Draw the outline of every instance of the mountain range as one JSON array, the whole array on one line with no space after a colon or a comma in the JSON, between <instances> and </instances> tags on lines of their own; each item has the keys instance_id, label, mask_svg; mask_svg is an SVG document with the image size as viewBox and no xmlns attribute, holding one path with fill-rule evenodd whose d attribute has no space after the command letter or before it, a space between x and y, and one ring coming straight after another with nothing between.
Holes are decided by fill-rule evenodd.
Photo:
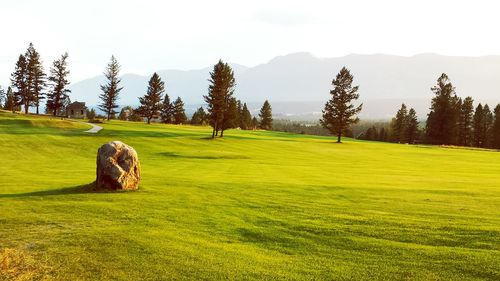
<instances>
[{"instance_id":1,"label":"mountain range","mask_svg":"<svg viewBox=\"0 0 500 281\"><path fill-rule=\"evenodd\" d=\"M456 88L457 96L471 96L478 102L487 102L493 104L500 102L500 56L467 57L445 56L434 54L422 54L409 57L379 54L367 55L354 54L335 58L318 58L309 53L296 53L274 58L266 63L251 67L231 63L237 83L234 94L237 98L249 104L255 114L264 100L268 99L273 107L273 113L277 116L301 119L318 118L324 103L328 98L332 80L343 66L349 68L354 76L354 84L359 86L360 100L364 105L361 118L382 119L392 116L403 101L409 106L415 108L420 118L425 118L433 95L430 89L442 73L446 73ZM185 101L188 113L203 104L203 95L207 93L209 73L213 67L207 67L202 69L192 70L158 70L157 72L165 83L166 91L174 100L178 95ZM119 104L137 106L139 97L145 94L150 75L125 74L121 76L123 89L120 95ZM99 103L100 85L105 82L102 75L71 84L71 97L73 101L84 101L89 105L94 106Z\"/></svg>"}]
</instances>

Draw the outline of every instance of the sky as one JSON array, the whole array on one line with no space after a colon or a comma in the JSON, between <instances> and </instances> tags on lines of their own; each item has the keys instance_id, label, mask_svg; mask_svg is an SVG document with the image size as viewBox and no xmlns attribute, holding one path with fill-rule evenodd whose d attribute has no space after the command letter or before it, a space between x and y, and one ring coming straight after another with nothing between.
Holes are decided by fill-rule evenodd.
<instances>
[{"instance_id":1,"label":"sky","mask_svg":"<svg viewBox=\"0 0 500 281\"><path fill-rule=\"evenodd\" d=\"M159 69L196 69L213 65L219 59L248 66L253 66L264 63L277 56L298 52L309 52L318 57L337 57L352 54L372 54L379 53L408 56L423 53L464 56L500 55L500 17L498 13L500 6L499 1L450 1L444 0L394 1L390 0L318 1L271 0L233 1L218 0L202 1L185 0L179 1L142 0L138 1L90 0L81 1L35 0L2 0L0 4L0 85L6 87L18 56L24 52L31 41L40 53L47 71L53 61L67 51L69 55L70 81L75 82L101 74L113 53L122 66L122 73L135 73L147 76Z\"/></svg>"}]
</instances>

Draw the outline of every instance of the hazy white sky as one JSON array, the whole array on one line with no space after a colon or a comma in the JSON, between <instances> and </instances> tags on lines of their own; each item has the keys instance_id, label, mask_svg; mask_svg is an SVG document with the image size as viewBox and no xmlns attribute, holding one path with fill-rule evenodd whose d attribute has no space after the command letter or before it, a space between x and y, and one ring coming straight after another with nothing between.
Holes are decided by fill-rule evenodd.
<instances>
[{"instance_id":1,"label":"hazy white sky","mask_svg":"<svg viewBox=\"0 0 500 281\"><path fill-rule=\"evenodd\" d=\"M437 0L403 1L399 0L317 1L283 1L263 0L241 1L198 1L188 0L166 1L142 0L138 1L112 0L59 1L55 0L3 0L0 4L1 31L0 54L0 85L6 86L18 55L32 42L41 54L47 70L52 61L64 52L68 51L72 82L100 74L113 53L122 65L123 73L149 74L158 69L189 69L205 67L214 64L218 59L250 66L266 62L275 56L302 51L310 52L318 57L333 57L356 53L366 54L379 53L406 55L431 52L447 55L467 55L475 56L500 54L500 5L498 1L441 1Z\"/></svg>"}]
</instances>

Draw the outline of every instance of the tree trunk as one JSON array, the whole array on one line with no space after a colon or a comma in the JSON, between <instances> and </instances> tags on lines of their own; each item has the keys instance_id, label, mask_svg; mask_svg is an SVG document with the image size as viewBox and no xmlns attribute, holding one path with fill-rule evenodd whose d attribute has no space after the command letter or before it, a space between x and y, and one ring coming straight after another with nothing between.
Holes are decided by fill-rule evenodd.
<instances>
[{"instance_id":1,"label":"tree trunk","mask_svg":"<svg viewBox=\"0 0 500 281\"><path fill-rule=\"evenodd\" d=\"M57 112L57 110L55 108L53 111L53 116L56 116Z\"/></svg>"},{"instance_id":2,"label":"tree trunk","mask_svg":"<svg viewBox=\"0 0 500 281\"><path fill-rule=\"evenodd\" d=\"M222 139L224 131L224 130L222 128L220 136Z\"/></svg>"},{"instance_id":3,"label":"tree trunk","mask_svg":"<svg viewBox=\"0 0 500 281\"><path fill-rule=\"evenodd\" d=\"M342 132L340 129L338 132L338 136L337 143L341 143L341 136Z\"/></svg>"},{"instance_id":4,"label":"tree trunk","mask_svg":"<svg viewBox=\"0 0 500 281\"><path fill-rule=\"evenodd\" d=\"M36 108L36 113L38 116L39 112L39 105L37 105Z\"/></svg>"},{"instance_id":5,"label":"tree trunk","mask_svg":"<svg viewBox=\"0 0 500 281\"><path fill-rule=\"evenodd\" d=\"M150 123L151 118L147 118L147 124L151 124Z\"/></svg>"},{"instance_id":6,"label":"tree trunk","mask_svg":"<svg viewBox=\"0 0 500 281\"><path fill-rule=\"evenodd\" d=\"M26 102L24 106L25 108L25 114L28 114L29 108L28 102L27 104Z\"/></svg>"}]
</instances>

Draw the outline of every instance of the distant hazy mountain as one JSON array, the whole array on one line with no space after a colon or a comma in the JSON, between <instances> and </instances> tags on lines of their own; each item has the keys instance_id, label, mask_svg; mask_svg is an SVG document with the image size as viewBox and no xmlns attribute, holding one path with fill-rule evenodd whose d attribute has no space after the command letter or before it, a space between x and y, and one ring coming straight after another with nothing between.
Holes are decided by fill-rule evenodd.
<instances>
[{"instance_id":1,"label":"distant hazy mountain","mask_svg":"<svg viewBox=\"0 0 500 281\"><path fill-rule=\"evenodd\" d=\"M361 100L364 104L363 118L385 118L393 115L400 103L405 102L410 106L415 107L421 118L426 116L432 95L430 90L441 73L447 73L456 87L458 96L473 96L477 101L495 103L500 101L500 56L468 57L454 57L431 54L424 54L408 57L385 55L352 55L336 58L319 58L307 53L297 53L276 57L267 63L251 67L232 64L236 77L237 85L235 93L238 98L251 104L256 109L265 99L269 99L276 115L301 116L312 118L319 116L323 103L328 99L331 82L342 66L348 66L355 78L355 84L360 85ZM159 70L158 73L166 83L166 90L172 97L181 96L186 104L190 105L189 110L203 103L202 95L207 92L210 67L202 69L186 71L174 70ZM122 76L123 88L120 98L120 105L137 105L138 101L137 97L145 93L149 76L126 74ZM103 76L99 76L72 84L72 100L84 101L91 105L98 104L99 85L103 83Z\"/></svg>"}]
</instances>

